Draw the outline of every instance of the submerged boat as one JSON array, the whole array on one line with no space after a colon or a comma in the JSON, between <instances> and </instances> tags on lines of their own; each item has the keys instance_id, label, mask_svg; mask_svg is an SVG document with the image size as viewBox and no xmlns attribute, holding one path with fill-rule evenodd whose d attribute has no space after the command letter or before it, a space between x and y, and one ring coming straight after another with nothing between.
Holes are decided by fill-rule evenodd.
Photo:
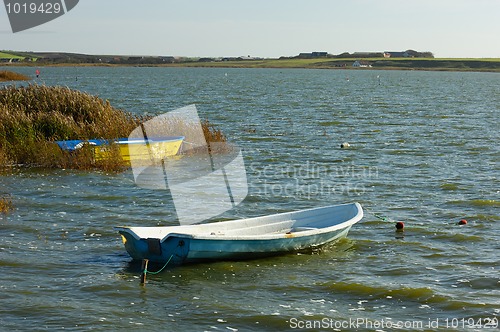
<instances>
[{"instance_id":1,"label":"submerged boat","mask_svg":"<svg viewBox=\"0 0 500 332\"><path fill-rule=\"evenodd\" d=\"M351 227L363 218L363 210L359 203L344 204L303 210L245 219L227 221L203 224L159 227L114 227L121 234L126 250L134 260L147 260L157 263L175 265L214 260L234 260L247 259L280 254L311 248L318 247L346 236Z\"/></svg>"},{"instance_id":2,"label":"submerged boat","mask_svg":"<svg viewBox=\"0 0 500 332\"><path fill-rule=\"evenodd\" d=\"M120 138L116 140L95 139L83 140L73 140L55 141L61 149L68 151L75 151L87 145L93 146L96 159L101 159L105 158L109 152L109 148L111 144L117 144L121 155L124 161L130 161L132 157L137 160L154 158L155 159L160 160L166 157L177 155L185 136L169 136L167 137L139 139Z\"/></svg>"}]
</instances>

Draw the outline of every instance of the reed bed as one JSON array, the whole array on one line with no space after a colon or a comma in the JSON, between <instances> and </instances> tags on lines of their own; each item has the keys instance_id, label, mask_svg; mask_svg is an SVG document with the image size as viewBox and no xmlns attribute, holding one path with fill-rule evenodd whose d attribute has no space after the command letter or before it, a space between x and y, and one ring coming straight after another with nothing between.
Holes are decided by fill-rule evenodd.
<instances>
[{"instance_id":1,"label":"reed bed","mask_svg":"<svg viewBox=\"0 0 500 332\"><path fill-rule=\"evenodd\" d=\"M31 80L31 78L25 75L18 73L10 71L0 71L0 82L9 81L22 81Z\"/></svg>"},{"instance_id":2,"label":"reed bed","mask_svg":"<svg viewBox=\"0 0 500 332\"><path fill-rule=\"evenodd\" d=\"M0 166L14 165L35 166L50 168L95 169L109 171L121 171L129 166L122 159L117 146L111 145L110 153L103 159L94 158L93 149L88 146L73 152L63 151L53 142L58 140L89 139L106 139L111 140L123 137L128 137L131 132L152 117L138 116L112 107L109 102L92 95L65 87L51 86L30 85L25 87L10 86L0 89ZM224 134L207 121L203 121L202 126L204 135L207 142L226 142Z\"/></svg>"},{"instance_id":3,"label":"reed bed","mask_svg":"<svg viewBox=\"0 0 500 332\"><path fill-rule=\"evenodd\" d=\"M9 86L0 90L0 160L5 164L19 164L32 166L74 168L78 169L101 168L99 164L90 156L90 149L83 149L73 153L60 150L54 141L59 140L100 138L107 139L126 137L143 119L112 107L108 101L104 101L98 97L82 92L63 87L51 87L36 85L30 85L26 87L19 87ZM112 162L116 171L124 167L123 161L117 159Z\"/></svg>"}]
</instances>

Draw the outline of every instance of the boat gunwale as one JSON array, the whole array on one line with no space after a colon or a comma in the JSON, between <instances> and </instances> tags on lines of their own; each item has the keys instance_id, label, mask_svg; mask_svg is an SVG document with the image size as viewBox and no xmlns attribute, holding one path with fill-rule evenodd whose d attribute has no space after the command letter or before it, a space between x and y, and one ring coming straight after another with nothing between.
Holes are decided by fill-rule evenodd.
<instances>
[{"instance_id":1,"label":"boat gunwale","mask_svg":"<svg viewBox=\"0 0 500 332\"><path fill-rule=\"evenodd\" d=\"M134 230L148 229L151 230L155 229L162 230L172 229L172 232L168 232L162 237L157 237L161 243L171 237L187 238L201 240L229 241L234 240L272 240L286 238L299 238L331 232L349 227L360 221L363 217L363 210L358 202L344 204L327 206L287 212L263 216L218 222L217 227L234 224L239 224L252 221L263 218L268 219L291 215L295 213L305 213L316 210L325 210L332 208L351 205L356 207L357 213L353 216L346 220L328 227L319 227L301 231L292 232L294 221L293 219L283 220L281 222L290 222L292 227L277 232L246 235L220 234L212 232L210 234L202 233L206 228L214 227L214 224L188 225L176 226L144 227L136 227L118 226L114 228L120 232L124 232L128 233L138 240L155 237L141 237ZM196 227L196 232L182 232L182 230L192 229Z\"/></svg>"},{"instance_id":2,"label":"boat gunwale","mask_svg":"<svg viewBox=\"0 0 500 332\"><path fill-rule=\"evenodd\" d=\"M170 137L157 138L139 139L134 139L130 140L127 138L121 138L114 142L114 143L119 144L126 144L130 145L137 144L151 144L170 143L180 141L182 141L186 138L183 136L172 136Z\"/></svg>"},{"instance_id":3,"label":"boat gunwale","mask_svg":"<svg viewBox=\"0 0 500 332\"><path fill-rule=\"evenodd\" d=\"M135 139L129 140L129 138L105 139L83 139L65 140L61 140L53 141L62 149L71 151L79 149L81 146L80 145L88 144L96 147L100 147L112 144L126 145L144 144L142 145L150 144L173 143L173 142L184 141L185 136L166 136L154 138L149 137L146 139Z\"/></svg>"}]
</instances>

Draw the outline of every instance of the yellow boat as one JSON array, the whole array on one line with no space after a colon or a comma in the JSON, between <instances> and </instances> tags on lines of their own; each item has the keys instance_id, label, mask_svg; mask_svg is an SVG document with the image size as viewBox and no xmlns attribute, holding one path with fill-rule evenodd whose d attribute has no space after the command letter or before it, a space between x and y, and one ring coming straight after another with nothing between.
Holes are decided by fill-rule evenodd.
<instances>
[{"instance_id":1,"label":"yellow boat","mask_svg":"<svg viewBox=\"0 0 500 332\"><path fill-rule=\"evenodd\" d=\"M121 155L124 161L137 160L160 160L164 158L177 155L185 136L167 136L169 137L151 138L146 140L122 138L115 140L92 139L88 140L74 140L56 141L60 148L67 151L75 151L86 145L91 145L94 149L96 159L104 159L110 152L110 146L117 143Z\"/></svg>"},{"instance_id":2,"label":"yellow boat","mask_svg":"<svg viewBox=\"0 0 500 332\"><path fill-rule=\"evenodd\" d=\"M117 143L119 147L122 158L126 161L130 161L132 157L141 160L149 159L160 160L167 157L176 155L178 152L184 139L183 135L175 137L167 137L158 139L142 140L119 140Z\"/></svg>"}]
</instances>

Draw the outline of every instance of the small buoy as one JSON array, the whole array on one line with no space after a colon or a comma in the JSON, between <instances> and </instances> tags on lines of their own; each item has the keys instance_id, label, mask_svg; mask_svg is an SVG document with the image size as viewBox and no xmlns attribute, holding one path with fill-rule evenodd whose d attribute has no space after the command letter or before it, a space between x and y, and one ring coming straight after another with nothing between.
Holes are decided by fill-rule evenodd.
<instances>
[{"instance_id":1,"label":"small buoy","mask_svg":"<svg viewBox=\"0 0 500 332\"><path fill-rule=\"evenodd\" d=\"M463 219L462 219L457 223L460 225L466 225L467 224L467 220Z\"/></svg>"},{"instance_id":2,"label":"small buoy","mask_svg":"<svg viewBox=\"0 0 500 332\"><path fill-rule=\"evenodd\" d=\"M403 231L404 227L404 223L400 221L398 222L397 222L395 226L398 232L399 231Z\"/></svg>"},{"instance_id":3,"label":"small buoy","mask_svg":"<svg viewBox=\"0 0 500 332\"><path fill-rule=\"evenodd\" d=\"M351 145L347 142L342 143L340 144L340 148L349 148L350 146Z\"/></svg>"}]
</instances>

